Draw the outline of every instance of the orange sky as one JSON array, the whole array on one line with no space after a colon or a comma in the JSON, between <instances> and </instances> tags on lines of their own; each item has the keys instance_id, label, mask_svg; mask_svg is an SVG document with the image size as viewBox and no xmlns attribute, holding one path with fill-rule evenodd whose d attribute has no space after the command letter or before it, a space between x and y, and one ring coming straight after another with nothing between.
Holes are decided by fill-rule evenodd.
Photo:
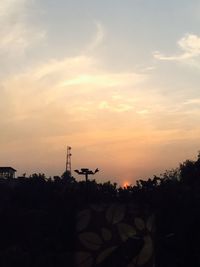
<instances>
[{"instance_id":1,"label":"orange sky","mask_svg":"<svg viewBox=\"0 0 200 267\"><path fill-rule=\"evenodd\" d=\"M43 172L49 175L61 175L65 168L66 146L72 146L72 163L73 169L84 167L93 168L99 167L100 171L95 177L98 181L112 180L121 184L125 182L134 183L136 179L152 177L154 173L158 175L168 169L178 167L179 163L188 158L192 159L197 155L200 132L200 95L199 90L200 40L198 8L195 1L183 1L181 6L170 0L165 4L152 0L151 5L138 0L121 2L114 6L103 0L98 3L88 0L78 4L72 1L61 1L52 6L46 1L10 0L2 0L0 6L0 54L1 58L0 83L0 133L0 165L17 168L19 176L24 173ZM185 13L187 21L178 23ZM177 16L173 17L172 7Z\"/></svg>"}]
</instances>

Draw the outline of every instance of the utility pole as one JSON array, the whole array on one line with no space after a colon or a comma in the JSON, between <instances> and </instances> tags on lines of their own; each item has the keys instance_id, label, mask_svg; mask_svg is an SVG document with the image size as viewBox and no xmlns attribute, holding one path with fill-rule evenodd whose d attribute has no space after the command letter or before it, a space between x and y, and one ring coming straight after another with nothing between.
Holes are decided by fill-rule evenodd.
<instances>
[{"instance_id":1,"label":"utility pole","mask_svg":"<svg viewBox=\"0 0 200 267\"><path fill-rule=\"evenodd\" d=\"M72 157L71 150L72 148L69 146L67 146L67 150L66 163L66 172L70 172L69 173L71 177L71 155Z\"/></svg>"}]
</instances>

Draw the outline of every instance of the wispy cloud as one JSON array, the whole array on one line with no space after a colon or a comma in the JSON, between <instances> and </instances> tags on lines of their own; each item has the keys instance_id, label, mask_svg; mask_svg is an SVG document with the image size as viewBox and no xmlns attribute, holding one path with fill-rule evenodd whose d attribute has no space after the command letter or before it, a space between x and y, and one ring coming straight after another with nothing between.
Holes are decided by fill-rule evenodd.
<instances>
[{"instance_id":1,"label":"wispy cloud","mask_svg":"<svg viewBox=\"0 0 200 267\"><path fill-rule=\"evenodd\" d=\"M141 110L136 111L137 115L138 114L144 115L149 114L149 110L145 109Z\"/></svg>"},{"instance_id":2,"label":"wispy cloud","mask_svg":"<svg viewBox=\"0 0 200 267\"><path fill-rule=\"evenodd\" d=\"M133 110L134 106L129 103L126 102L128 101L123 101L122 103L118 103L111 101L107 102L109 101L103 101L99 103L99 109L102 110L107 110L107 111L120 113L125 112L132 110Z\"/></svg>"},{"instance_id":3,"label":"wispy cloud","mask_svg":"<svg viewBox=\"0 0 200 267\"><path fill-rule=\"evenodd\" d=\"M0 36L1 34L0 43L0 54L2 55L6 54L10 56L18 56L25 52L27 48L31 47L40 42L45 38L45 31L42 30L35 27L30 23L29 24L28 15L31 11L30 1L26 0L1 0L0 5Z\"/></svg>"},{"instance_id":4,"label":"wispy cloud","mask_svg":"<svg viewBox=\"0 0 200 267\"><path fill-rule=\"evenodd\" d=\"M101 44L102 44L103 41L105 37L105 30L102 24L103 23L97 22L95 22L96 30L96 32L92 39L88 45L86 49L88 51L94 50L96 48Z\"/></svg>"},{"instance_id":5,"label":"wispy cloud","mask_svg":"<svg viewBox=\"0 0 200 267\"><path fill-rule=\"evenodd\" d=\"M35 69L32 69L5 79L2 82L6 95L12 105L12 119L23 118L25 113L27 118L27 116L31 116L43 107L47 107L51 109L60 105L65 109L64 103L67 98L71 100L66 104L73 109L73 113L79 114L80 108L82 110L86 109L87 101L83 101L83 96L88 100L92 98L93 105L89 109L94 109L98 107L105 108L101 103L109 103L109 107L114 111L119 112L125 111L131 109L131 104L118 93L116 98L116 91L123 89L123 95L127 96L126 88L133 88L147 79L147 74L130 73L122 72L117 73L109 72L99 67L94 57L81 56L72 58L67 58L60 60L51 60L47 63L38 65Z\"/></svg>"},{"instance_id":6,"label":"wispy cloud","mask_svg":"<svg viewBox=\"0 0 200 267\"><path fill-rule=\"evenodd\" d=\"M183 103L185 104L183 105L200 105L200 98L191 98L193 99L189 99Z\"/></svg>"},{"instance_id":7,"label":"wispy cloud","mask_svg":"<svg viewBox=\"0 0 200 267\"><path fill-rule=\"evenodd\" d=\"M176 55L166 55L157 51L155 52L154 53L154 57L159 60L170 61L187 61L187 60L196 58L200 56L200 36L199 36L192 34L187 34L177 42L179 49L183 52Z\"/></svg>"}]
</instances>

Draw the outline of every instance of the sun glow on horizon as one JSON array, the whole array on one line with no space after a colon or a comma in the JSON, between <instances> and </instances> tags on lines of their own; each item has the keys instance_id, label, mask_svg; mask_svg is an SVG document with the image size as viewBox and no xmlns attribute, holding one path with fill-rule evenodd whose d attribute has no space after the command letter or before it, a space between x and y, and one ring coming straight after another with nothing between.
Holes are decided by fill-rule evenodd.
<instances>
[{"instance_id":1,"label":"sun glow on horizon","mask_svg":"<svg viewBox=\"0 0 200 267\"><path fill-rule=\"evenodd\" d=\"M130 186L130 183L126 181L123 183L123 187L126 188Z\"/></svg>"}]
</instances>

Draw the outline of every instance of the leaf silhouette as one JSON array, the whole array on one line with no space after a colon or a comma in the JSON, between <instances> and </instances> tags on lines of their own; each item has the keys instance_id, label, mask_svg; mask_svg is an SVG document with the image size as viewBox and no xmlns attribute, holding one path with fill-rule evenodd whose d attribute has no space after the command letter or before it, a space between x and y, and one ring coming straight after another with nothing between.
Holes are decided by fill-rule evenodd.
<instances>
[{"instance_id":1,"label":"leaf silhouette","mask_svg":"<svg viewBox=\"0 0 200 267\"><path fill-rule=\"evenodd\" d=\"M120 223L116 226L118 227L119 234L121 238L122 241L124 242L135 235L136 235L136 230L130 225L124 223Z\"/></svg>"},{"instance_id":2,"label":"leaf silhouette","mask_svg":"<svg viewBox=\"0 0 200 267\"><path fill-rule=\"evenodd\" d=\"M136 229L143 230L144 230L145 226L145 224L143 220L144 219L139 218L135 218L134 222L136 227L138 228Z\"/></svg>"},{"instance_id":3,"label":"leaf silhouette","mask_svg":"<svg viewBox=\"0 0 200 267\"><path fill-rule=\"evenodd\" d=\"M76 227L77 231L81 231L85 229L88 225L91 218L91 213L89 209L85 209L87 210L84 210L78 213L77 218L77 222Z\"/></svg>"},{"instance_id":4,"label":"leaf silhouette","mask_svg":"<svg viewBox=\"0 0 200 267\"><path fill-rule=\"evenodd\" d=\"M84 252L76 252L74 256L75 264L76 267L91 267L93 263L93 259L90 253Z\"/></svg>"},{"instance_id":5,"label":"leaf silhouette","mask_svg":"<svg viewBox=\"0 0 200 267\"><path fill-rule=\"evenodd\" d=\"M153 254L153 245L152 238L149 236L144 236L144 245L138 256L137 260L137 264L139 265L143 265L147 263L151 258Z\"/></svg>"},{"instance_id":6,"label":"leaf silhouette","mask_svg":"<svg viewBox=\"0 0 200 267\"><path fill-rule=\"evenodd\" d=\"M115 224L123 220L125 213L125 207L124 205L114 204L112 205L107 209L106 214L106 218L109 223Z\"/></svg>"},{"instance_id":7,"label":"leaf silhouette","mask_svg":"<svg viewBox=\"0 0 200 267\"><path fill-rule=\"evenodd\" d=\"M106 249L98 255L96 262L98 264L99 264L105 260L117 247L118 246L114 246Z\"/></svg>"},{"instance_id":8,"label":"leaf silhouette","mask_svg":"<svg viewBox=\"0 0 200 267\"><path fill-rule=\"evenodd\" d=\"M99 204L93 204L89 206L93 209L93 210L97 212L101 212L104 211L105 207L101 204L97 205Z\"/></svg>"},{"instance_id":9,"label":"leaf silhouette","mask_svg":"<svg viewBox=\"0 0 200 267\"><path fill-rule=\"evenodd\" d=\"M152 215L148 218L147 223L146 225L148 230L150 233L154 228L155 224L154 226L155 222L155 217L156 216Z\"/></svg>"},{"instance_id":10,"label":"leaf silhouette","mask_svg":"<svg viewBox=\"0 0 200 267\"><path fill-rule=\"evenodd\" d=\"M105 241L107 241L111 240L112 236L112 233L110 232L111 231L105 228L102 228L101 233L104 240Z\"/></svg>"},{"instance_id":11,"label":"leaf silhouette","mask_svg":"<svg viewBox=\"0 0 200 267\"><path fill-rule=\"evenodd\" d=\"M79 234L79 238L82 244L88 249L93 250L97 250L101 247L102 243L102 241L100 237L95 233L90 232L87 232Z\"/></svg>"}]
</instances>

